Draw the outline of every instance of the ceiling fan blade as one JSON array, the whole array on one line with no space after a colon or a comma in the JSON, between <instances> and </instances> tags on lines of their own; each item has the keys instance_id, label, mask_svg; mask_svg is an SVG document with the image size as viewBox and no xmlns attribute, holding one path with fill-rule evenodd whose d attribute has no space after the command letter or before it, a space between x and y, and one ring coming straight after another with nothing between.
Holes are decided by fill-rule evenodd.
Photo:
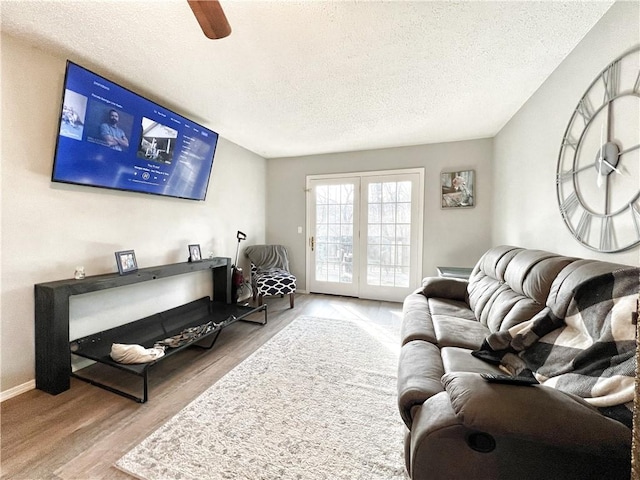
<instances>
[{"instance_id":1,"label":"ceiling fan blade","mask_svg":"<svg viewBox=\"0 0 640 480\"><path fill-rule=\"evenodd\" d=\"M220 39L228 36L231 32L231 28L221 7L218 0L187 0L196 18L206 37L213 39Z\"/></svg>"}]
</instances>

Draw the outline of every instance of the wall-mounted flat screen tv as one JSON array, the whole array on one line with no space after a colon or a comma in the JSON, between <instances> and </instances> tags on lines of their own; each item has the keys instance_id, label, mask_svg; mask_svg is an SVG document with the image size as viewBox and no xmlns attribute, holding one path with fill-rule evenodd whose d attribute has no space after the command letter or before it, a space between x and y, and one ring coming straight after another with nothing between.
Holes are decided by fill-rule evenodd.
<instances>
[{"instance_id":1,"label":"wall-mounted flat screen tv","mask_svg":"<svg viewBox=\"0 0 640 480\"><path fill-rule=\"evenodd\" d=\"M61 113L51 181L199 200L205 200L218 138L218 134L194 122L72 62L67 61Z\"/></svg>"}]
</instances>

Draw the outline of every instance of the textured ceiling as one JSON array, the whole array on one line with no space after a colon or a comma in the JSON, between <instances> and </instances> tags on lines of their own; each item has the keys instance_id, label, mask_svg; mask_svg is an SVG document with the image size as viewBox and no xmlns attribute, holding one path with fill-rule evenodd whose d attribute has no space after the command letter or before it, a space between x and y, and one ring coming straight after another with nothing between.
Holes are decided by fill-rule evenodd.
<instances>
[{"instance_id":1,"label":"textured ceiling","mask_svg":"<svg viewBox=\"0 0 640 480\"><path fill-rule=\"evenodd\" d=\"M0 1L1 30L87 67L219 132L221 136L266 158L392 147L489 137L497 133L604 14L613 2L503 1L421 1L220 1L234 31L227 39L209 40L203 35L186 0Z\"/></svg>"}]
</instances>

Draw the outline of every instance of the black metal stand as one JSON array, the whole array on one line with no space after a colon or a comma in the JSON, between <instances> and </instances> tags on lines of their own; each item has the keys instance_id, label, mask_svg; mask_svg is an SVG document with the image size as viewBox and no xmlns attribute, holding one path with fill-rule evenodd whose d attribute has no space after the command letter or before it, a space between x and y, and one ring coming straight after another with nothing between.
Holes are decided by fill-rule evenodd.
<instances>
[{"instance_id":1,"label":"black metal stand","mask_svg":"<svg viewBox=\"0 0 640 480\"><path fill-rule=\"evenodd\" d=\"M223 329L238 321L242 321L267 325L267 306L249 307L234 305L218 305L214 302L208 307L202 299L180 307L106 331L97 333L71 342L72 354L100 363L142 378L143 382L143 396L139 397L117 388L76 372L70 373L73 377L108 391L140 403L145 403L148 399L148 372L152 366L188 347L193 346L209 350L214 346ZM183 318L190 320L184 326L195 326L204 324L211 320L216 321L222 315L228 315L215 328L206 334L195 338L178 347L167 349L165 355L151 362L142 364L123 364L113 361L108 353L114 339L118 339L118 343L137 344L145 344L149 347L155 343L164 339L171 333L167 331L166 324L170 323L174 326L173 333L179 333L175 327L176 319ZM141 325L151 328L161 325L163 333L155 338L137 339L129 333L138 330ZM257 322L246 319L247 315L264 311L264 322ZM193 321L194 313L200 309L205 309L199 323ZM208 339L210 343L202 345L203 341Z\"/></svg>"}]
</instances>

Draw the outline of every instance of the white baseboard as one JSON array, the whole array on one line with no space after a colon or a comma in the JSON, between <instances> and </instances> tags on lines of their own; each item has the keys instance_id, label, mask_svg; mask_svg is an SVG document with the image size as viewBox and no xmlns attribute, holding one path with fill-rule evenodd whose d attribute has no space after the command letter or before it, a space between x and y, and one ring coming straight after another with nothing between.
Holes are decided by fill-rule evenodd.
<instances>
[{"instance_id":1,"label":"white baseboard","mask_svg":"<svg viewBox=\"0 0 640 480\"><path fill-rule=\"evenodd\" d=\"M12 388L6 391L0 392L0 403L33 389L35 389L35 379L30 381Z\"/></svg>"}]
</instances>

